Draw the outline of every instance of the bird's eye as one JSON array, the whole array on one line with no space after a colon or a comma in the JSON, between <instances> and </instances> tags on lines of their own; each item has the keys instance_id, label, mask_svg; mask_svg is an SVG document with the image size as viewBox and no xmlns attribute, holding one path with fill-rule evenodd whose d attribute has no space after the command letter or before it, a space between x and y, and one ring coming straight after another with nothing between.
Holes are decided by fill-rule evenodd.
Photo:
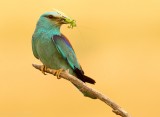
<instances>
[{"instance_id":1,"label":"bird's eye","mask_svg":"<svg viewBox=\"0 0 160 117\"><path fill-rule=\"evenodd\" d=\"M55 17L52 15L48 15L49 20L50 19L53 19Z\"/></svg>"}]
</instances>

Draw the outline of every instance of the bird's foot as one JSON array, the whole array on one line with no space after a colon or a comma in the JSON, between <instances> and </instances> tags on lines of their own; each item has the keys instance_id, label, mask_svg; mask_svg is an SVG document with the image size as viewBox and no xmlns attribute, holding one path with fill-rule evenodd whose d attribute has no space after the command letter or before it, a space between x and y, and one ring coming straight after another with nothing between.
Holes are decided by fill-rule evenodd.
<instances>
[{"instance_id":1,"label":"bird's foot","mask_svg":"<svg viewBox=\"0 0 160 117\"><path fill-rule=\"evenodd\" d=\"M57 76L57 79L60 79L60 76L61 72L65 71L63 69L59 69L58 71L57 69L54 75Z\"/></svg>"},{"instance_id":2,"label":"bird's foot","mask_svg":"<svg viewBox=\"0 0 160 117\"><path fill-rule=\"evenodd\" d=\"M69 73L69 69L68 69L64 71L67 73Z\"/></svg>"},{"instance_id":3,"label":"bird's foot","mask_svg":"<svg viewBox=\"0 0 160 117\"><path fill-rule=\"evenodd\" d=\"M42 65L41 68L40 68L43 74L46 75L45 70L46 72L47 68L45 65Z\"/></svg>"}]
</instances>

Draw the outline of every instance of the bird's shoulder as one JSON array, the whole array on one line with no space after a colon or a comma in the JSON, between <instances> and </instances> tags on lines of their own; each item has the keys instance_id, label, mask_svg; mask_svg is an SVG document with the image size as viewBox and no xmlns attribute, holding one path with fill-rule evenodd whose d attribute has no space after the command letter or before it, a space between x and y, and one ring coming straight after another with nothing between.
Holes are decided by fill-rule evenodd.
<instances>
[{"instance_id":1,"label":"bird's shoulder","mask_svg":"<svg viewBox=\"0 0 160 117\"><path fill-rule=\"evenodd\" d=\"M73 47L69 40L64 34L59 34L61 35L54 35L53 38L54 41L58 41L64 43L71 49L74 51Z\"/></svg>"}]
</instances>

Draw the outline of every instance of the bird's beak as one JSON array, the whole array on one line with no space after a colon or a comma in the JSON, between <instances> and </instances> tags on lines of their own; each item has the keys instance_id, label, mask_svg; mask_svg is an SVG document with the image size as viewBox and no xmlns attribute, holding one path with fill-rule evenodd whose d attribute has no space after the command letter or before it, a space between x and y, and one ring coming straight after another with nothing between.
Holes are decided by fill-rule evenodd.
<instances>
[{"instance_id":1,"label":"bird's beak","mask_svg":"<svg viewBox=\"0 0 160 117\"><path fill-rule=\"evenodd\" d=\"M69 27L70 28L76 27L76 21L68 17L62 17L60 22L63 24L70 24Z\"/></svg>"},{"instance_id":2,"label":"bird's beak","mask_svg":"<svg viewBox=\"0 0 160 117\"><path fill-rule=\"evenodd\" d=\"M76 21L66 15L62 12L56 9L54 9L59 15L60 13L60 17L57 19L59 19L58 22L60 24L71 24L67 27L71 28L76 27Z\"/></svg>"}]
</instances>

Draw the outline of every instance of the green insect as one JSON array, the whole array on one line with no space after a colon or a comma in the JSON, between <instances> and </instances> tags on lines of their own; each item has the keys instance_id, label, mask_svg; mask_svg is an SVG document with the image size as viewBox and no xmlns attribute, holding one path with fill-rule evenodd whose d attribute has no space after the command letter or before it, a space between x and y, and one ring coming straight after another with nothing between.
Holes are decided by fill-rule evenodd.
<instances>
[{"instance_id":1,"label":"green insect","mask_svg":"<svg viewBox=\"0 0 160 117\"><path fill-rule=\"evenodd\" d=\"M67 22L67 24L69 24L68 28L71 28L76 27L76 21L66 15L62 12L56 9L54 9L60 16L64 18L65 22Z\"/></svg>"},{"instance_id":2,"label":"green insect","mask_svg":"<svg viewBox=\"0 0 160 117\"><path fill-rule=\"evenodd\" d=\"M75 20L67 19L66 18L67 23L68 21L70 25L67 27L70 28L76 27L76 21Z\"/></svg>"}]
</instances>

